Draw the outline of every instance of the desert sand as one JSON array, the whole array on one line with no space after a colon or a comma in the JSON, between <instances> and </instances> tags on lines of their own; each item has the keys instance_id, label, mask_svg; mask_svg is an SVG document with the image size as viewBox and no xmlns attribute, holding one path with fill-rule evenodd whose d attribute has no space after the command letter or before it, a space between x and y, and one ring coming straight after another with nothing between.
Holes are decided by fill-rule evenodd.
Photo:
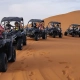
<instances>
[{"instance_id":1,"label":"desert sand","mask_svg":"<svg viewBox=\"0 0 80 80\"><path fill-rule=\"evenodd\" d=\"M37 42L32 39L28 38L28 43L27 41L28 45L26 46L24 46L22 51L17 51L17 58L16 62L12 63L10 63L8 64L8 68L7 72L3 73L0 73L0 80L80 80L80 38L78 37L74 37L74 38L69 36L65 37L64 35L63 38L54 38L48 37L47 40L43 40L41 39L38 41ZM73 22L74 23L80 23L80 11L75 11L73 12L53 17L52 17L45 19L46 23L46 26L50 19L51 20L57 20L62 22L62 26L63 32L67 29L67 26Z\"/></svg>"}]
</instances>

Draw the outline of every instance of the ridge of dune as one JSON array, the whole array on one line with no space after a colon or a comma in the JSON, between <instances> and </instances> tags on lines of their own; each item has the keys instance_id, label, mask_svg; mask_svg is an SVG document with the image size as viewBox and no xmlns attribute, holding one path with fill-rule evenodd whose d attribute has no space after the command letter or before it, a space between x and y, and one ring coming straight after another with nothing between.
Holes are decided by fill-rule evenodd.
<instances>
[{"instance_id":1,"label":"ridge of dune","mask_svg":"<svg viewBox=\"0 0 80 80\"><path fill-rule=\"evenodd\" d=\"M74 11L64 14L58 15L49 17L44 19L45 23L45 26L47 26L47 24L51 21L58 21L62 23L62 30L64 31L68 28L70 24L75 23L73 24L77 23L75 24L80 24L80 10L76 10L78 11Z\"/></svg>"}]
</instances>

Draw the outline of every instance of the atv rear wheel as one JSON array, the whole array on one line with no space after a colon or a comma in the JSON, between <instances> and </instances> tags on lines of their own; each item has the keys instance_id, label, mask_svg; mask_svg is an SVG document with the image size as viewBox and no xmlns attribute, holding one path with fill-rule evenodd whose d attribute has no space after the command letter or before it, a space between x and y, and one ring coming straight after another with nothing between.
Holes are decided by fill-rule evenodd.
<instances>
[{"instance_id":1,"label":"atv rear wheel","mask_svg":"<svg viewBox=\"0 0 80 80\"><path fill-rule=\"evenodd\" d=\"M16 51L14 47L12 47L12 56L11 60L8 61L10 62L15 62L16 58Z\"/></svg>"},{"instance_id":2,"label":"atv rear wheel","mask_svg":"<svg viewBox=\"0 0 80 80\"><path fill-rule=\"evenodd\" d=\"M47 34L46 33L42 33L42 39L47 39Z\"/></svg>"},{"instance_id":3,"label":"atv rear wheel","mask_svg":"<svg viewBox=\"0 0 80 80\"><path fill-rule=\"evenodd\" d=\"M54 39L56 36L56 34L54 32L52 36L53 36Z\"/></svg>"},{"instance_id":4,"label":"atv rear wheel","mask_svg":"<svg viewBox=\"0 0 80 80\"><path fill-rule=\"evenodd\" d=\"M59 37L60 38L62 38L62 34L60 32Z\"/></svg>"},{"instance_id":5,"label":"atv rear wheel","mask_svg":"<svg viewBox=\"0 0 80 80\"><path fill-rule=\"evenodd\" d=\"M17 44L17 50L22 50L23 44L23 39L18 39Z\"/></svg>"},{"instance_id":6,"label":"atv rear wheel","mask_svg":"<svg viewBox=\"0 0 80 80\"><path fill-rule=\"evenodd\" d=\"M76 36L74 35L76 34L72 33L72 37Z\"/></svg>"},{"instance_id":7,"label":"atv rear wheel","mask_svg":"<svg viewBox=\"0 0 80 80\"><path fill-rule=\"evenodd\" d=\"M38 41L39 37L38 34L35 34L35 41Z\"/></svg>"},{"instance_id":8,"label":"atv rear wheel","mask_svg":"<svg viewBox=\"0 0 80 80\"><path fill-rule=\"evenodd\" d=\"M0 72L6 72L7 68L7 55L4 53L0 53Z\"/></svg>"},{"instance_id":9,"label":"atv rear wheel","mask_svg":"<svg viewBox=\"0 0 80 80\"><path fill-rule=\"evenodd\" d=\"M64 35L67 36L67 32L65 32Z\"/></svg>"}]
</instances>

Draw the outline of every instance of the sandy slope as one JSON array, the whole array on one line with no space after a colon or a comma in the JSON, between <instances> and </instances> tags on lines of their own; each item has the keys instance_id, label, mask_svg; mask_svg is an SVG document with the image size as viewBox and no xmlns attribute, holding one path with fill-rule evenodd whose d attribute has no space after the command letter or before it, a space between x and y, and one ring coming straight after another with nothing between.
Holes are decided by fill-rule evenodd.
<instances>
[{"instance_id":1,"label":"sandy slope","mask_svg":"<svg viewBox=\"0 0 80 80\"><path fill-rule=\"evenodd\" d=\"M5 73L0 73L0 80L80 80L80 38L76 37L77 38L67 37L63 37L62 39L58 38L52 38L48 37L48 39L46 41L41 39L41 40L37 42L32 40L33 39L28 38L28 46L25 46L22 51L17 51L17 58L16 62L11 64L10 62L8 66L8 71ZM66 26L64 27L63 25L63 30L67 28L67 26L69 23L69 21L66 22L62 19L64 19L64 17L66 17L66 18L67 21L69 16L72 16L71 14L75 14L73 13L69 13L69 15L67 13L67 17L64 15L61 16L65 16L63 17L57 16L56 20L60 18L64 24L62 24ZM76 15L74 16L78 15L77 19L76 16L75 19L76 19L75 22L77 20L77 23L80 22L80 11L79 13L75 12ZM46 23L49 21L46 19L47 20ZM72 21L72 20L73 19L69 20Z\"/></svg>"},{"instance_id":2,"label":"sandy slope","mask_svg":"<svg viewBox=\"0 0 80 80\"><path fill-rule=\"evenodd\" d=\"M80 80L80 38L76 38L66 37L62 38L64 39L54 38L56 39L50 38L48 38L45 42L44 40L40 40L39 42L34 41L30 39L28 41L28 46L25 46L22 51L17 51L17 61L15 63L11 64L9 64L8 69L9 70L5 73L0 73L0 80Z\"/></svg>"},{"instance_id":3,"label":"sandy slope","mask_svg":"<svg viewBox=\"0 0 80 80\"><path fill-rule=\"evenodd\" d=\"M75 23L80 24L80 9L79 11L75 11L65 14L54 16L44 19L45 21L45 25L49 24L48 23L48 22L53 21L58 21L62 23L62 27L63 31L67 29L68 28L70 24Z\"/></svg>"}]
</instances>

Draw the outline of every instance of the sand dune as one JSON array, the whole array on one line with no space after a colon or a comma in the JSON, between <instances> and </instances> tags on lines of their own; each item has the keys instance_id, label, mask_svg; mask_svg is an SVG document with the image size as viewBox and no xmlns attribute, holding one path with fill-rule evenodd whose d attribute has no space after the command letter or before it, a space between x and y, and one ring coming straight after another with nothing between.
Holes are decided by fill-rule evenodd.
<instances>
[{"instance_id":1,"label":"sand dune","mask_svg":"<svg viewBox=\"0 0 80 80\"><path fill-rule=\"evenodd\" d=\"M68 28L70 24L75 23L80 24L80 11L74 11L72 12L60 15L54 16L44 19L45 21L45 27L47 25L49 21L58 21L62 23L62 28L64 32L67 28Z\"/></svg>"},{"instance_id":2,"label":"sand dune","mask_svg":"<svg viewBox=\"0 0 80 80\"><path fill-rule=\"evenodd\" d=\"M48 37L48 39L47 40L43 40L41 39L37 42L32 39L28 38L28 45L23 47L23 50L21 51L17 51L17 58L16 62L8 64L8 69L6 73L0 73L0 80L80 80L80 38L76 37L77 38L67 37L64 36L62 39L58 38L53 39L55 38ZM76 23L80 23L79 16L80 18L80 12L78 11L74 11L76 12L73 12L66 14L45 19L47 25L47 22L54 19L62 22L63 23L62 26L64 30L68 27L67 26L73 22ZM68 22L65 22L66 21Z\"/></svg>"}]
</instances>

